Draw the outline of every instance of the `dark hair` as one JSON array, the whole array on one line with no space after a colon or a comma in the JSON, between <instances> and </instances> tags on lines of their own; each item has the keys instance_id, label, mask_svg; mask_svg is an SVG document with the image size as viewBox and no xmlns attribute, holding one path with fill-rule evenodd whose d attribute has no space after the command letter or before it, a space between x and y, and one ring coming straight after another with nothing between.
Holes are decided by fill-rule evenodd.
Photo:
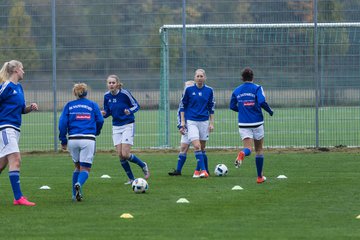
<instances>
[{"instance_id":1,"label":"dark hair","mask_svg":"<svg viewBox=\"0 0 360 240\"><path fill-rule=\"evenodd\" d=\"M249 67L247 67L243 69L242 74L242 80L245 81L252 81L253 79L253 75L254 77L253 70Z\"/></svg>"}]
</instances>

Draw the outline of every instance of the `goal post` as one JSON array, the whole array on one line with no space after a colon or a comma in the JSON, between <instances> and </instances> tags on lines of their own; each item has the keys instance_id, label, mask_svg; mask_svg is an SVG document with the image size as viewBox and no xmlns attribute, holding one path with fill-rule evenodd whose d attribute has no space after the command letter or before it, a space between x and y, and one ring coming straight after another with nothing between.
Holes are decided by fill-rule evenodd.
<instances>
[{"instance_id":1,"label":"goal post","mask_svg":"<svg viewBox=\"0 0 360 240\"><path fill-rule=\"evenodd\" d=\"M260 83L267 87L269 95L274 96L272 104L281 107L310 107L315 110L319 106L335 105L339 104L339 99L335 97L338 78L347 71L348 85L356 84L360 71L360 23L282 23L280 24L214 24L186 25L187 49L186 70L187 81L192 78L193 70L200 67L205 69L212 79L221 79L221 81L214 81L210 84L214 89L218 108L227 108L229 91L239 84L240 71L242 67L250 66L256 69L256 76ZM161 42L159 118L159 146L172 147L178 145L178 140L172 130L171 124L176 125L171 119L170 111L177 107L183 86L182 77L182 61L181 54L183 25L163 25L159 30ZM318 49L318 66L314 60L314 49ZM314 146L313 133L309 138L309 146ZM214 141L217 147L222 139ZM306 119L312 123L318 120L314 119ZM319 135L319 129L315 129L314 134ZM316 32L318 42L313 41ZM352 104L350 98L346 104ZM265 79L272 79L267 83ZM284 95L278 93L283 90ZM297 145L296 141L290 145ZM217 119L222 117L217 115Z\"/></svg>"}]
</instances>

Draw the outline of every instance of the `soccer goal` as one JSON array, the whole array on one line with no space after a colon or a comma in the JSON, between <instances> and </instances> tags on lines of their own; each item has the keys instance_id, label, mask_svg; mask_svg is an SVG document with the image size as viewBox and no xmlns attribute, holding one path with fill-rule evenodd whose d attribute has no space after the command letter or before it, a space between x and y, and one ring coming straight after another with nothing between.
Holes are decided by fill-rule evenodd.
<instances>
[{"instance_id":1,"label":"soccer goal","mask_svg":"<svg viewBox=\"0 0 360 240\"><path fill-rule=\"evenodd\" d=\"M330 122L342 122L334 116L340 116L337 112L330 121L316 111L323 107L335 107L343 106L338 111L357 106L359 101L360 51L360 23L320 23L316 25L312 23L291 23L287 24L254 24L186 25L186 80L192 79L194 70L198 68L204 68L207 73L209 85L214 88L217 109L227 109L230 96L233 88L240 84L240 75L242 67L249 66L254 69L256 81L265 87L268 100L272 107L284 109L297 108L301 116L294 115L287 116L293 124L282 124L278 125L270 123L267 129L272 128L268 135L267 146L315 146L358 145L357 135L348 139L345 135L352 130L344 130L338 135L334 135L334 126L329 126ZM159 125L160 137L159 146L177 146L178 140L175 118L171 112L177 108L183 87L182 70L182 25L165 25L160 28L161 46L161 68ZM236 147L238 140L237 133L234 128L234 115L229 111L221 111L221 115L216 115L217 122L221 121L221 127L217 123L220 132L216 132L209 143L213 147L229 146L225 141L236 138L229 147ZM352 126L351 120L347 118L349 126ZM291 138L285 137L288 133L292 134ZM306 125L306 131L302 129Z\"/></svg>"}]
</instances>

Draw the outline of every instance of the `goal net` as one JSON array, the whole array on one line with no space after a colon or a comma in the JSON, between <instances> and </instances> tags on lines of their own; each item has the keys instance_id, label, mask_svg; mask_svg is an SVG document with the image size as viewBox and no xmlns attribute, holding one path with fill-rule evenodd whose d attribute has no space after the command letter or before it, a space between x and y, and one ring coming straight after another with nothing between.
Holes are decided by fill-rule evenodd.
<instances>
[{"instance_id":1,"label":"goal net","mask_svg":"<svg viewBox=\"0 0 360 240\"><path fill-rule=\"evenodd\" d=\"M217 122L221 121L222 129L214 135L209 143L213 147L226 146L228 139L236 138L239 143L238 135L235 128L236 118L232 112L227 110L232 90L241 83L241 70L246 66L250 66L254 71L256 82L264 87L269 104L282 113L287 114L288 121L283 124L277 125L271 121L266 125L269 130L267 146L314 146L316 136L320 137L322 146L349 145L353 146L359 144L358 136L346 138L352 125L351 120L347 118L350 129L345 128L338 136L332 135L335 130L331 123L341 122L345 119L335 119L341 111L351 112L359 104L360 48L360 23L320 23L316 25L311 23L292 23L290 24L237 24L215 25L186 25L186 80L192 79L194 70L198 68L205 68L208 78L207 84L214 88L216 99L217 112L216 116ZM160 28L161 46L160 119L159 131L163 133L160 145L171 146L176 146L179 141L175 128L176 124L172 111L176 111L183 87L182 25L165 25ZM334 116L320 115L315 117L315 109L327 107L337 112ZM292 133L292 137L285 137L286 133Z\"/></svg>"}]
</instances>

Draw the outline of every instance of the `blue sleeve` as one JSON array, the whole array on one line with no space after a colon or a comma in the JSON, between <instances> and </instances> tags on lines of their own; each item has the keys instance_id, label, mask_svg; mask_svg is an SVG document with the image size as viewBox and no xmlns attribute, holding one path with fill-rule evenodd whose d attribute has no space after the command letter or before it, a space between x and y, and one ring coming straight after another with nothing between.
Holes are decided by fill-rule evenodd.
<instances>
[{"instance_id":1,"label":"blue sleeve","mask_svg":"<svg viewBox=\"0 0 360 240\"><path fill-rule=\"evenodd\" d=\"M268 106L267 102L263 102L260 106L266 111L268 112L270 116L273 116L273 112L269 105Z\"/></svg>"},{"instance_id":2,"label":"blue sleeve","mask_svg":"<svg viewBox=\"0 0 360 240\"><path fill-rule=\"evenodd\" d=\"M140 106L137 101L131 94L128 90L129 95L127 95L130 101L131 107L130 106L129 110L131 113L136 113L140 108Z\"/></svg>"},{"instance_id":3,"label":"blue sleeve","mask_svg":"<svg viewBox=\"0 0 360 240\"><path fill-rule=\"evenodd\" d=\"M256 94L259 105L267 112L268 112L271 117L273 114L273 112L269 105L267 104L264 92L262 87L260 85L259 88L257 90Z\"/></svg>"},{"instance_id":4,"label":"blue sleeve","mask_svg":"<svg viewBox=\"0 0 360 240\"><path fill-rule=\"evenodd\" d=\"M186 91L190 88L186 88L183 95L181 100L180 103L179 108L179 112L185 112L185 107L187 106L188 102L188 96L187 92L189 91Z\"/></svg>"},{"instance_id":5,"label":"blue sleeve","mask_svg":"<svg viewBox=\"0 0 360 240\"><path fill-rule=\"evenodd\" d=\"M7 87L7 84L3 83L4 84L0 86L0 103L10 96L12 95L13 91L11 87Z\"/></svg>"},{"instance_id":6,"label":"blue sleeve","mask_svg":"<svg viewBox=\"0 0 360 240\"><path fill-rule=\"evenodd\" d=\"M215 100L214 93L212 90L210 93L210 97L208 103L208 109L210 114L214 114L215 110Z\"/></svg>"},{"instance_id":7,"label":"blue sleeve","mask_svg":"<svg viewBox=\"0 0 360 240\"><path fill-rule=\"evenodd\" d=\"M233 93L231 97L230 104L230 109L236 112L240 111L238 109L237 103L238 105L237 99L234 93Z\"/></svg>"},{"instance_id":8,"label":"blue sleeve","mask_svg":"<svg viewBox=\"0 0 360 240\"><path fill-rule=\"evenodd\" d=\"M100 135L101 131L102 128L104 123L104 119L101 113L99 106L95 103L94 104L95 115L96 127L96 136Z\"/></svg>"},{"instance_id":9,"label":"blue sleeve","mask_svg":"<svg viewBox=\"0 0 360 240\"><path fill-rule=\"evenodd\" d=\"M68 130L68 120L69 122L68 115L68 104L66 104L60 117L59 122L59 140L60 140L62 145L66 145L67 143L67 137L66 137Z\"/></svg>"},{"instance_id":10,"label":"blue sleeve","mask_svg":"<svg viewBox=\"0 0 360 240\"><path fill-rule=\"evenodd\" d=\"M106 97L106 95L104 95L104 101L103 105L104 107L104 111L107 113L102 117L106 118L110 116L112 114L110 109L109 106L108 101Z\"/></svg>"}]
</instances>

